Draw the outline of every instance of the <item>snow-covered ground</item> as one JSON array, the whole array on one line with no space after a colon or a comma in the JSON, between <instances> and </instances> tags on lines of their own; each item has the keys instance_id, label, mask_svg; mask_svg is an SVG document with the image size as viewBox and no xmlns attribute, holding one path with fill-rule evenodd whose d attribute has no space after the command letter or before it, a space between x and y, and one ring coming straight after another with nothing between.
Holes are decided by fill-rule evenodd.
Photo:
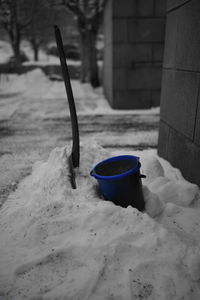
<instances>
[{"instance_id":1,"label":"snow-covered ground","mask_svg":"<svg viewBox=\"0 0 200 300\"><path fill-rule=\"evenodd\" d=\"M157 156L156 149L148 149L137 152L134 147L146 142L146 148L150 145L157 146L157 124L159 117L159 108L143 111L113 111L103 97L101 88L93 91L89 85L82 85L77 81L72 81L81 133L81 151L80 168L76 170L77 190L72 190L70 185L68 159L71 147L70 138L66 140L62 136L69 135L70 129L61 133L70 123L63 82L51 82L38 68L36 70L21 76L11 75L1 77L0 94L0 120L4 130L1 141L0 164L2 170L0 180L9 181L17 165L31 165L40 158L34 165L30 175L22 180L15 191L10 194L0 211L0 300L29 299L92 299L100 299L199 300L200 293L200 194L197 186L184 180L179 170L175 169L166 161ZM103 159L117 154L132 154L140 157L142 173L148 176L143 181L143 190L146 206L142 213L132 207L122 208L108 201L102 200L97 191L96 180L89 175L93 166ZM50 154L48 160L43 157L44 152Z\"/></svg>"},{"instance_id":2,"label":"snow-covered ground","mask_svg":"<svg viewBox=\"0 0 200 300\"><path fill-rule=\"evenodd\" d=\"M18 113L31 114L32 121L40 119L47 119L66 118L69 114L69 110L66 98L66 94L63 82L49 80L49 79L39 68L21 75L2 75L1 79L0 92L1 101L0 104L0 119L1 121L10 119ZM76 104L77 113L80 118L89 115L97 120L101 115L103 120L107 116L112 115L114 120L118 116L122 116L122 122L124 117L124 124L130 123L130 119L135 119L138 124L150 123L159 120L159 107L145 110L113 110L109 105L103 94L102 88L92 89L91 84L82 84L77 80L72 80L72 87ZM111 140L113 145L127 145L143 143L156 145L158 135L157 130L140 130L139 132L130 126L129 131L124 135L119 136L119 132L109 134L109 132L96 132L89 137L92 139L94 138L102 145L110 144ZM128 114L129 119L125 119ZM108 128L111 124L107 124Z\"/></svg>"},{"instance_id":3,"label":"snow-covered ground","mask_svg":"<svg viewBox=\"0 0 200 300\"><path fill-rule=\"evenodd\" d=\"M20 97L25 97L28 99L37 98L44 99L53 99L66 98L66 94L63 82L57 81L53 81L49 80L47 76L38 68L22 75L1 75L0 96L5 94L10 96L20 94ZM80 114L112 114L113 112L116 114L127 114L127 110L113 110L109 105L107 101L102 94L102 88L92 89L91 85L86 83L81 86L78 80L71 80L76 104L77 112ZM145 110L128 110L128 114L137 114L139 115L159 113L159 107ZM59 113L67 115L65 111ZM5 111L7 110L7 107L4 107Z\"/></svg>"},{"instance_id":4,"label":"snow-covered ground","mask_svg":"<svg viewBox=\"0 0 200 300\"><path fill-rule=\"evenodd\" d=\"M60 64L59 59L58 57L51 55L46 54L46 52L44 50L40 49L39 52L39 59L38 61L34 61L34 54L32 49L30 45L27 41L22 41L21 45L21 49L25 54L28 59L28 61L23 63L25 64L23 65L33 65L33 64L37 66L38 65L58 65ZM0 63L6 63L13 55L13 53L10 45L8 42L0 40ZM71 60L69 58L68 62L69 66L71 64L76 65L80 65L80 61L77 61Z\"/></svg>"},{"instance_id":5,"label":"snow-covered ground","mask_svg":"<svg viewBox=\"0 0 200 300\"><path fill-rule=\"evenodd\" d=\"M12 55L13 53L9 43L5 41L0 40L0 63L4 63L9 60L9 59Z\"/></svg>"},{"instance_id":6,"label":"snow-covered ground","mask_svg":"<svg viewBox=\"0 0 200 300\"><path fill-rule=\"evenodd\" d=\"M39 162L34 166L32 174L21 182L17 190L9 198L0 213L0 233L1 237L0 254L0 282L2 299L129 299L149 299L153 300L168 299L193 299L198 300L200 296L200 226L199 191L197 186L187 182L183 179L179 171L173 168L165 161L159 158L153 150L131 153L140 156L142 165L142 172L147 175L143 187L146 207L144 212L140 212L132 207L122 208L99 198L96 188L96 182L89 174L91 169L96 163L114 154L95 144L91 145L81 144L81 167L76 171L77 189L72 191L69 179L68 157L70 152L70 147L57 148L53 150L47 162Z\"/></svg>"}]
</instances>

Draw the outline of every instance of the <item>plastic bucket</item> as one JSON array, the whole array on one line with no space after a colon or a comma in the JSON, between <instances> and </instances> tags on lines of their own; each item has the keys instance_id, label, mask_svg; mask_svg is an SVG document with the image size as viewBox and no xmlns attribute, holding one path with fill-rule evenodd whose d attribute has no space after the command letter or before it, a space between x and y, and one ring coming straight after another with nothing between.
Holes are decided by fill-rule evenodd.
<instances>
[{"instance_id":1,"label":"plastic bucket","mask_svg":"<svg viewBox=\"0 0 200 300\"><path fill-rule=\"evenodd\" d=\"M130 205L136 208L141 211L143 210L145 205L143 196L141 178L146 176L140 174L140 169L141 165L139 161L139 157L134 156L130 155L123 155L109 158L97 164L92 170L90 174L96 178L98 182L101 194L103 195L104 199L112 201L114 203L123 207L126 207Z\"/></svg>"}]
</instances>

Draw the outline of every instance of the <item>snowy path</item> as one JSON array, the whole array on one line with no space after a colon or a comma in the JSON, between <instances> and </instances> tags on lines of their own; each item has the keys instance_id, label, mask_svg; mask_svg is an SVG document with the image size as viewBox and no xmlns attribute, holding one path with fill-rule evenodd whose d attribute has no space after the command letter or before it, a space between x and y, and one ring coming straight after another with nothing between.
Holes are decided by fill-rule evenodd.
<instances>
[{"instance_id":1,"label":"snowy path","mask_svg":"<svg viewBox=\"0 0 200 300\"><path fill-rule=\"evenodd\" d=\"M71 127L68 107L63 82L50 82L46 76L38 69L25 75L17 76L9 78L5 78L0 87L0 166L1 170L0 183L0 204L5 201L10 191L15 190L19 181L25 176L31 172L32 164L36 161L47 158L51 150L57 146L62 146L71 141ZM89 143L96 141L102 146L111 150L130 150L152 148L156 148L158 134L159 110L139 111L116 111L111 109L102 94L101 89L94 90L88 85L82 85L77 81L72 81L72 86L75 98L78 116L80 135L81 141Z\"/></svg>"}]
</instances>

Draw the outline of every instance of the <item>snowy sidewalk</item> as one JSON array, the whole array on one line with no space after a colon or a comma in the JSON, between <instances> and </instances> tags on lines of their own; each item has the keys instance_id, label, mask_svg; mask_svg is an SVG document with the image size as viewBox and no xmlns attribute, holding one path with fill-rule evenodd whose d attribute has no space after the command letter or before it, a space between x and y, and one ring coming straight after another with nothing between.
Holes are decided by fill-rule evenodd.
<instances>
[{"instance_id":1,"label":"snowy sidewalk","mask_svg":"<svg viewBox=\"0 0 200 300\"><path fill-rule=\"evenodd\" d=\"M71 126L67 100L63 82L52 82L38 69L20 76L13 75L1 77L0 96L0 164L1 169L0 186L0 203L4 202L9 192L15 189L19 181L31 171L32 165L36 160L46 159L52 149L57 146L63 146L71 142ZM120 150L125 151L150 148L156 148L157 144L159 115L159 109L135 111L124 111L112 110L103 96L101 88L94 90L87 84L82 85L79 81L72 81L72 86L76 104L79 124L80 138L82 142L92 143L96 141L102 146L110 150Z\"/></svg>"}]
</instances>

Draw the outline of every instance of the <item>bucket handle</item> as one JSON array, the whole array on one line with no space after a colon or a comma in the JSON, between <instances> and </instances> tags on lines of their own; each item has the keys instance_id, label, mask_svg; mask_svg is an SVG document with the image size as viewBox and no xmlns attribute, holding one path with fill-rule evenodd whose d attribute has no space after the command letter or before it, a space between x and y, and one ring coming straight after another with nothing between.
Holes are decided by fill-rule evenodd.
<instances>
[{"instance_id":1,"label":"bucket handle","mask_svg":"<svg viewBox=\"0 0 200 300\"><path fill-rule=\"evenodd\" d=\"M146 175L142 174L140 174L139 177L142 178L146 178Z\"/></svg>"}]
</instances>

